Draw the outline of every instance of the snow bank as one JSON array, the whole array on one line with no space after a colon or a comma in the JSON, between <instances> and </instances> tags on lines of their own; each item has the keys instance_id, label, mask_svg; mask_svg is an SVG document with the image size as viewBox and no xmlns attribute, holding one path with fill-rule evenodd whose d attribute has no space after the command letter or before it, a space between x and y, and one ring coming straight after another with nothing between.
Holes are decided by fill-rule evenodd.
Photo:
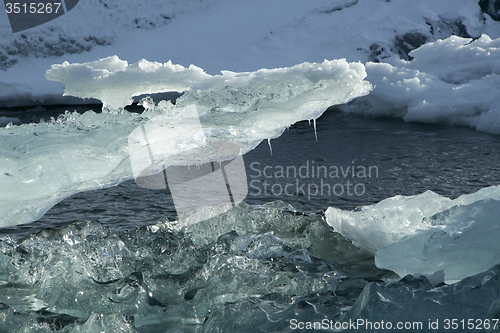
<instances>
[{"instance_id":1,"label":"snow bank","mask_svg":"<svg viewBox=\"0 0 500 333\"><path fill-rule=\"evenodd\" d=\"M210 74L216 74L223 70L240 72L288 66L304 62L320 62L324 60L345 58L349 61L386 61L392 54L407 60L408 52L424 44L455 35L475 39L486 33L493 39L500 37L499 24L483 11L490 12L473 1L455 0L425 1L346 0L328 1L276 0L271 3L264 0L206 0L190 2L176 0L150 1L148 5L128 0L117 2L97 0L80 1L75 8L58 19L20 33L12 34L6 14L0 13L5 19L0 19L0 106L46 103L77 103L62 97L62 85L45 81L45 72L53 63L84 63L114 55L133 64L143 58L163 63L169 60L187 67L192 64L202 67Z\"/></svg>"},{"instance_id":2,"label":"snow bank","mask_svg":"<svg viewBox=\"0 0 500 333\"><path fill-rule=\"evenodd\" d=\"M377 115L401 117L406 121L413 121L468 126L480 131L500 134L500 61L500 39L491 40L486 34L475 40L453 36L446 39L426 44L408 54L414 58L410 61L393 58L386 63L366 63L368 79L377 86L369 97L357 100L344 108L345 111Z\"/></svg>"}]
</instances>

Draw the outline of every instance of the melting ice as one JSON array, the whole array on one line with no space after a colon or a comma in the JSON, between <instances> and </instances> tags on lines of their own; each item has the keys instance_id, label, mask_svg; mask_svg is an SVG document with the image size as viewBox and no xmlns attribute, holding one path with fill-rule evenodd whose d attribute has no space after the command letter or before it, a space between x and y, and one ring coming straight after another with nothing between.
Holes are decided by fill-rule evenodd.
<instances>
[{"instance_id":1,"label":"melting ice","mask_svg":"<svg viewBox=\"0 0 500 333\"><path fill-rule=\"evenodd\" d=\"M328 223L347 238L353 240L356 245L375 253L375 260L377 267L391 270L403 277L409 274L424 274L431 275L439 271L444 271L444 280L448 283L456 282L466 277L481 273L492 266L500 263L500 256L498 220L498 214L500 195L500 186L495 186L482 189L474 194L464 195L452 200L430 191L411 197L398 196L386 199L374 205L362 207L359 211L345 211L332 207L328 208L326 215Z\"/></svg>"},{"instance_id":2,"label":"melting ice","mask_svg":"<svg viewBox=\"0 0 500 333\"><path fill-rule=\"evenodd\" d=\"M168 331L199 332L240 332L259 329L265 332L287 332L290 327L290 319L321 322L324 318L341 323L361 319L373 321L406 321L427 323L430 319L465 318L472 316L491 320L499 317L500 269L498 265L454 285L434 286L423 276L417 277L407 276L399 281L383 283L392 273L374 268L371 254L355 246L338 233L330 231L321 214L309 214L297 211L285 203L276 202L262 206L251 206L244 203L219 216L190 226L180 227L176 221L166 221L131 231L114 234L96 222L80 222L59 230L47 230L17 242L8 237L0 238L0 290L10 298L2 297L0 330L11 332L149 332ZM358 331L371 331L361 326Z\"/></svg>"},{"instance_id":3,"label":"melting ice","mask_svg":"<svg viewBox=\"0 0 500 333\"><path fill-rule=\"evenodd\" d=\"M99 98L105 106L101 114L90 111L83 114L69 113L48 122L0 128L0 185L2 189L0 196L1 227L35 221L60 200L74 193L114 185L132 177L128 148L128 136L136 128L155 117L168 114L176 118L176 112L190 105L195 105L207 139L217 142L231 142L237 144L245 154L263 140L278 137L289 126L301 120L316 119L331 105L346 103L354 98L368 94L372 87L365 79L366 74L363 64L338 60L301 64L288 68L262 69L255 72L237 73L226 71L212 77L196 66L185 67L168 62L164 64L143 60L131 65L115 56L88 63L54 65L47 73L47 78L65 83L65 94L85 98ZM185 92L174 105L169 101L161 101L156 105L149 100L142 103L148 109L140 115L122 110L132 101L133 96L167 91Z\"/></svg>"}]
</instances>

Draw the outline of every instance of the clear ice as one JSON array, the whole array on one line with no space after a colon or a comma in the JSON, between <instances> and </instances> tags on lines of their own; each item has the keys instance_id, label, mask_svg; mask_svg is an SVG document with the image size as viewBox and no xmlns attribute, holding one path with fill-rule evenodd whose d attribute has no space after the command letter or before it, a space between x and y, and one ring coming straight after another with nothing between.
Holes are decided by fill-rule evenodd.
<instances>
[{"instance_id":1,"label":"clear ice","mask_svg":"<svg viewBox=\"0 0 500 333\"><path fill-rule=\"evenodd\" d=\"M17 332L35 331L90 332L150 332L169 329L187 332L211 332L214 323L208 323L235 306L242 306L241 320L252 320L251 313L256 311L263 317L272 304L287 310L277 316L290 315L308 302L322 302L325 309L337 318L346 313L340 309L351 306L369 279L384 275L386 271L376 269L373 265L373 257L353 245L339 234L331 232L321 215L300 213L284 203L277 202L263 206L250 206L243 203L231 210L214 218L181 228L176 221L166 221L131 231L114 234L96 222L80 222L59 230L46 230L17 242L6 236L0 240L0 283L1 295L10 295L8 300L1 296L0 331ZM348 277L352 262L357 262L358 277ZM283 327L289 324L283 320L277 326ZM272 327L277 324L271 320L266 324ZM354 291L344 292L355 286Z\"/></svg>"},{"instance_id":2,"label":"clear ice","mask_svg":"<svg viewBox=\"0 0 500 333\"><path fill-rule=\"evenodd\" d=\"M394 271L401 277L411 274L416 275L422 274L431 275L442 270L445 283L453 283L482 272L493 266L500 263L499 229L498 220L500 205L500 186L492 186L468 195L463 195L453 200L429 191L419 195L407 197L399 196L386 199L374 205L362 207L359 211L345 211L331 207L326 211L327 221L333 228L358 246L375 254L375 262L377 267Z\"/></svg>"},{"instance_id":3,"label":"clear ice","mask_svg":"<svg viewBox=\"0 0 500 333\"><path fill-rule=\"evenodd\" d=\"M340 104L369 93L372 87L365 79L366 73L362 64L336 60L319 63L304 63L289 68L267 69L245 73L224 72L220 75L211 76L195 65L187 68L169 62L164 64L143 60L131 65L115 56L88 63L53 65L46 78L63 82L65 86L65 94L85 98L99 98L104 104L102 113L88 112L82 114L68 112L57 119L37 124L27 124L0 128L0 214L1 227L26 223L36 220L59 201L77 192L112 186L132 177L127 141L129 134L150 119L167 114L175 116L176 112L195 104L206 136L212 142L230 142L239 145L243 154L257 146L262 140L276 138L289 126L298 121L317 118L331 105ZM184 92L174 105L170 101L142 102L146 109L141 115L123 110L135 96L166 91Z\"/></svg>"}]
</instances>

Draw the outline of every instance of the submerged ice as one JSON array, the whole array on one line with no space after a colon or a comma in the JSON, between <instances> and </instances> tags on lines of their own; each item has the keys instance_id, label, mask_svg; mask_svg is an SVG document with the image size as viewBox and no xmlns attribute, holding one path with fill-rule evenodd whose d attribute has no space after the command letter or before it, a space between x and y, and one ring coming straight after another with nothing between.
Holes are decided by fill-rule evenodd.
<instances>
[{"instance_id":1,"label":"submerged ice","mask_svg":"<svg viewBox=\"0 0 500 333\"><path fill-rule=\"evenodd\" d=\"M358 321L357 332L393 332L399 328L407 328L403 331L415 332L422 331L434 331L438 332L451 330L455 326L457 331L498 332L498 324L500 317L500 303L498 299L500 294L500 265L496 265L479 274L464 279L456 284L440 286L436 288L423 276L417 277L407 276L399 281L384 284L375 282L367 285L347 315L342 318L342 322ZM381 322L386 322L383 326L379 326ZM473 320L467 318L478 318Z\"/></svg>"}]
</instances>

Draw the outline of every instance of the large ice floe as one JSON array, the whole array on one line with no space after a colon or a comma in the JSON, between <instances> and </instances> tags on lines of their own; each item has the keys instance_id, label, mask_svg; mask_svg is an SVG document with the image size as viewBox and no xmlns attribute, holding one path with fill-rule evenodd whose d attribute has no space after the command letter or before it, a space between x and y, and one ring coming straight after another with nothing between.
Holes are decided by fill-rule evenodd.
<instances>
[{"instance_id":1,"label":"large ice floe","mask_svg":"<svg viewBox=\"0 0 500 333\"><path fill-rule=\"evenodd\" d=\"M398 196L386 199L374 205L361 207L358 211L344 211L330 206L326 212L327 222L356 245L375 253L375 262L377 267L391 270L403 277L409 274L422 274L431 275L438 272L444 273L444 280L448 283L456 282L466 277L481 273L492 266L500 263L500 246L498 239L500 232L498 221L500 205L500 187L496 186L482 189L473 194L461 196L453 200L441 196L431 191L411 197Z\"/></svg>"},{"instance_id":2,"label":"large ice floe","mask_svg":"<svg viewBox=\"0 0 500 333\"><path fill-rule=\"evenodd\" d=\"M164 64L143 60L131 65L115 56L88 63L54 65L47 73L47 79L64 82L66 94L83 98L99 98L104 104L102 114L89 111L82 114L67 112L56 119L37 124L9 125L0 129L0 185L2 189L0 196L1 227L35 221L60 200L74 193L113 185L133 177L129 158L128 138L132 131L153 118L161 116L175 124L182 118L182 111L191 105L196 108L206 140L210 142L229 142L238 145L243 155L263 140L278 137L289 126L298 121L316 119L331 105L346 103L354 98L368 94L373 85L364 80L366 73L363 65L342 60L325 61L321 63L304 63L289 68L263 69L255 72L237 73L226 71L219 75L212 76L195 66L185 67L168 62ZM185 92L173 105L170 101L160 101L157 105L147 97L142 103L146 110L141 114L124 111L124 107L132 102L132 96L167 91Z\"/></svg>"}]
</instances>

